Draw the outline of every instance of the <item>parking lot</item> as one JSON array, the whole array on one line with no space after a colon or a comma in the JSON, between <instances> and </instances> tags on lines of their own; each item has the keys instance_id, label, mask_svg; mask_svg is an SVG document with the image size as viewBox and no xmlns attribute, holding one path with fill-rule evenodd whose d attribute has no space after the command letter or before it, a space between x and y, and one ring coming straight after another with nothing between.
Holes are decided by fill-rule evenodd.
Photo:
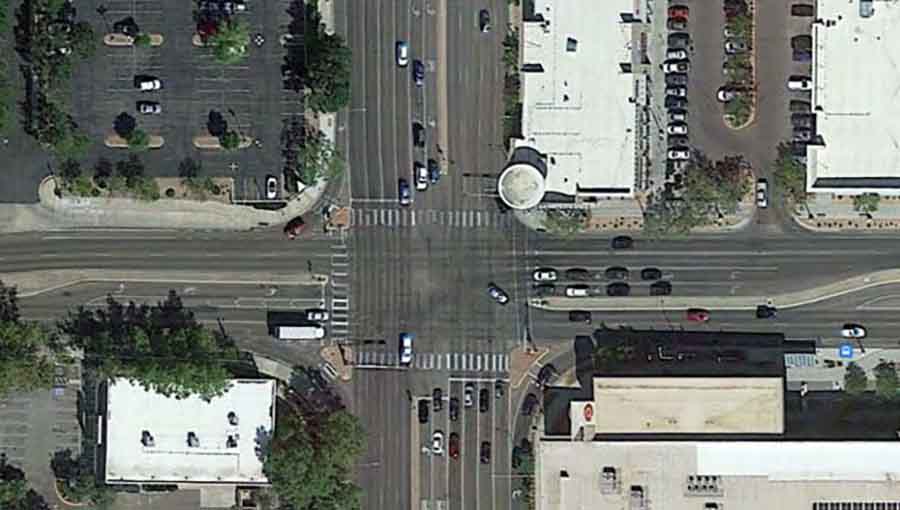
<instances>
[{"instance_id":1,"label":"parking lot","mask_svg":"<svg viewBox=\"0 0 900 510\"><path fill-rule=\"evenodd\" d=\"M147 48L98 46L96 55L76 71L74 82L74 116L94 142L88 164L100 157L116 160L128 157L128 150L106 148L103 139L113 132L113 120L123 112L137 119L137 128L164 138L163 148L149 150L141 156L151 176L178 176L178 163L189 157L202 163L201 176L229 176L235 179L234 197L238 200L254 201L265 199L264 184L267 173L281 177L282 162L280 142L283 123L304 112L298 94L282 87L281 70L286 50L279 42L291 19L287 12L290 1L266 2L246 1L246 10L234 13L231 18L248 24L251 37L246 58L237 64L224 65L214 60L211 48L196 47L191 40L196 31L196 3L165 0L160 2L112 0L103 4L102 15L96 11L100 1L91 1L79 6L81 16L91 22L98 33L104 34L130 16L143 32L163 35L163 45ZM211 119L244 136L259 141L250 147L230 152L217 149L197 149L194 144L194 137L210 135ZM161 80L162 90L138 91L133 80L141 74ZM136 111L136 101L159 102L161 114L141 114ZM283 182L278 191L281 198L286 195Z\"/></svg>"},{"instance_id":2,"label":"parking lot","mask_svg":"<svg viewBox=\"0 0 900 510\"><path fill-rule=\"evenodd\" d=\"M509 508L511 496L511 470L509 420L509 395L507 384L503 384L502 396L497 396L495 379L449 378L442 388L442 410L435 412L432 397L420 397L430 408L428 423L418 425L418 444L412 445L419 450L419 490L421 505L413 504L413 508L444 509L457 510L473 508ZM434 454L434 436L439 431L442 435L442 453ZM458 419L450 420L450 398L458 402ZM472 407L465 407L465 386L472 384ZM458 451L450 444L458 438Z\"/></svg>"}]
</instances>

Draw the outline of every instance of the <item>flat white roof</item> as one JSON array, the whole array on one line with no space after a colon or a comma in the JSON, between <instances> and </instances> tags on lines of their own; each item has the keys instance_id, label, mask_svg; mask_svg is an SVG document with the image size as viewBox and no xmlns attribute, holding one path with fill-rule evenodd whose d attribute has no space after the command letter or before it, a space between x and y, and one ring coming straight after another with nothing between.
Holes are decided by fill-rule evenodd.
<instances>
[{"instance_id":1,"label":"flat white roof","mask_svg":"<svg viewBox=\"0 0 900 510\"><path fill-rule=\"evenodd\" d=\"M547 172L546 191L575 195L577 187L610 190L607 194L632 196L635 179L635 127L636 105L628 100L635 95L635 75L621 71L620 64L631 63L632 28L621 21L621 14L633 12L635 0L536 0L534 13L543 17L544 22L527 22L523 24L523 63L527 68L539 64L544 72L522 72L523 117L522 124L524 138L516 146L529 146L547 155Z\"/></svg>"},{"instance_id":2,"label":"flat white roof","mask_svg":"<svg viewBox=\"0 0 900 510\"><path fill-rule=\"evenodd\" d=\"M705 502L716 502L725 510L810 509L815 502L900 502L900 487L895 480L900 474L900 442L792 442L788 441L726 442L621 441L596 442L539 441L536 447L537 510L603 510L640 509L641 498L632 496L632 487L639 486L647 509L696 510L704 508ZM697 484L709 486L706 493L698 494ZM605 469L614 476L602 476Z\"/></svg>"},{"instance_id":3,"label":"flat white roof","mask_svg":"<svg viewBox=\"0 0 900 510\"><path fill-rule=\"evenodd\" d=\"M584 420L583 403L571 403L570 420L574 428L583 424L594 425L594 433L609 434L656 433L783 433L784 427L783 386L782 379L777 377L716 378L694 377L598 377L593 379L594 411L590 423Z\"/></svg>"},{"instance_id":4,"label":"flat white roof","mask_svg":"<svg viewBox=\"0 0 900 510\"><path fill-rule=\"evenodd\" d=\"M208 402L194 396L183 399L170 398L143 388L124 379L109 383L106 420L106 483L127 482L229 483L264 484L269 482L262 471L262 463L258 454L259 440L273 433L276 383L272 380L233 380L227 393ZM187 442L188 432L195 432L200 446L189 447ZM153 437L153 446L144 446L141 440L145 430ZM233 412L237 416L237 425L232 425L227 417ZM230 436L238 442L230 448L226 443Z\"/></svg>"},{"instance_id":5,"label":"flat white roof","mask_svg":"<svg viewBox=\"0 0 900 510\"><path fill-rule=\"evenodd\" d=\"M825 146L808 146L808 191L853 194L872 192L892 194L900 193L900 66L900 4L884 1L874 1L874 15L866 18L860 17L860 3L846 0L817 0L817 18L823 21L813 25L814 50L813 55L813 107L817 109L817 133L822 136Z\"/></svg>"}]
</instances>

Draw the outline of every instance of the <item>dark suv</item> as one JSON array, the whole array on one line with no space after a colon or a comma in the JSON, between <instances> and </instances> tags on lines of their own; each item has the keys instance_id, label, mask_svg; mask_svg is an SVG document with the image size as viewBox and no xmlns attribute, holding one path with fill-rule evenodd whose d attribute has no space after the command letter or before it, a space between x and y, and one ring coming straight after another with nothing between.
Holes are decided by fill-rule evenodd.
<instances>
[{"instance_id":1,"label":"dark suv","mask_svg":"<svg viewBox=\"0 0 900 510\"><path fill-rule=\"evenodd\" d=\"M592 319L590 311L573 310L569 312L569 321L574 322L582 322L590 325Z\"/></svg>"},{"instance_id":2,"label":"dark suv","mask_svg":"<svg viewBox=\"0 0 900 510\"><path fill-rule=\"evenodd\" d=\"M416 147L424 147L426 142L425 129L421 123L417 122L413 122L412 127L413 138L413 142Z\"/></svg>"},{"instance_id":3,"label":"dark suv","mask_svg":"<svg viewBox=\"0 0 900 510\"><path fill-rule=\"evenodd\" d=\"M479 392L479 412L487 412L489 409L489 405L490 401L489 394L488 390L486 388L482 388Z\"/></svg>"},{"instance_id":4,"label":"dark suv","mask_svg":"<svg viewBox=\"0 0 900 510\"><path fill-rule=\"evenodd\" d=\"M615 282L607 285L606 291L607 295L611 297L622 296L628 296L630 293L630 286L623 282Z\"/></svg>"}]
</instances>

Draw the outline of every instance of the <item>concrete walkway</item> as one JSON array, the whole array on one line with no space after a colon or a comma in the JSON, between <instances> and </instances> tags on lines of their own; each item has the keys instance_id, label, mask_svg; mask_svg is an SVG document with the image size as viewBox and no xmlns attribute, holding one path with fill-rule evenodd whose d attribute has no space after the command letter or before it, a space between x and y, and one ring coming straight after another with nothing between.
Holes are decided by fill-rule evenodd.
<instances>
[{"instance_id":1,"label":"concrete walkway","mask_svg":"<svg viewBox=\"0 0 900 510\"><path fill-rule=\"evenodd\" d=\"M563 297L535 298L529 301L529 306L550 310L581 310L598 311L623 310L636 311L681 310L695 307L710 310L755 310L757 306L769 302L774 306L784 309L798 307L822 301L865 289L884 285L900 283L900 270L892 269L872 273L804 290L767 296L715 296L607 297L571 298Z\"/></svg>"}]
</instances>

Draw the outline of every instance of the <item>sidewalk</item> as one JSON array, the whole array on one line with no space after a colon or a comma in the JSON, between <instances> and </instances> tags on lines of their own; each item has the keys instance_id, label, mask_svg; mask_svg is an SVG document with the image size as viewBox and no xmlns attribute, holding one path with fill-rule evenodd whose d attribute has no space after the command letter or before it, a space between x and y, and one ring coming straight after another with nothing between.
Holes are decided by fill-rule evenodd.
<instances>
[{"instance_id":1,"label":"sidewalk","mask_svg":"<svg viewBox=\"0 0 900 510\"><path fill-rule=\"evenodd\" d=\"M830 194L813 194L807 202L808 209L801 207L794 211L792 217L797 225L807 230L814 232L862 231L874 232L900 230L900 197L881 196L878 210L871 214L871 218L853 209L853 198L849 196L834 196Z\"/></svg>"},{"instance_id":2,"label":"sidewalk","mask_svg":"<svg viewBox=\"0 0 900 510\"><path fill-rule=\"evenodd\" d=\"M803 306L865 289L883 285L900 283L900 270L892 269L872 273L800 291L768 296L708 296L674 297L670 296L652 297L600 297L578 298L555 297L530 299L529 306L550 310L570 310L574 309L595 311L614 310L644 311L673 310L683 310L689 308L704 308L710 310L754 310L758 306L768 303L783 309Z\"/></svg>"}]
</instances>

